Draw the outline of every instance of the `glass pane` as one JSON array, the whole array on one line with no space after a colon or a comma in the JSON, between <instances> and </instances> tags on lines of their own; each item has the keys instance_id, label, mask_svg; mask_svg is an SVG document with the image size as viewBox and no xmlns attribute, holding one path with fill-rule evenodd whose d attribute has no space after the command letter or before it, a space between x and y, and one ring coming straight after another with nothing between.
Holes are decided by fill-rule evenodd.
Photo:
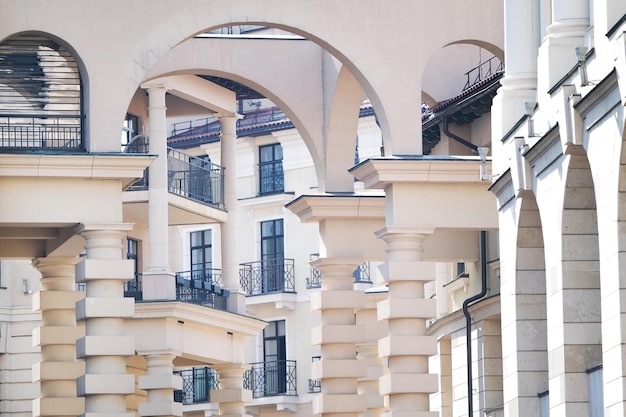
<instances>
[{"instance_id":1,"label":"glass pane","mask_svg":"<svg viewBox=\"0 0 626 417\"><path fill-rule=\"evenodd\" d=\"M283 220L281 219L275 221L275 235L283 235Z\"/></svg>"},{"instance_id":2,"label":"glass pane","mask_svg":"<svg viewBox=\"0 0 626 417\"><path fill-rule=\"evenodd\" d=\"M264 334L264 339L277 336L276 335L275 326L275 322L271 322L264 330L263 332Z\"/></svg>"},{"instance_id":3,"label":"glass pane","mask_svg":"<svg viewBox=\"0 0 626 417\"><path fill-rule=\"evenodd\" d=\"M266 222L262 222L261 225L261 236L264 237L269 237L274 235L274 222L272 221L268 221Z\"/></svg>"},{"instance_id":4,"label":"glass pane","mask_svg":"<svg viewBox=\"0 0 626 417\"><path fill-rule=\"evenodd\" d=\"M202 243L202 236L201 232L192 232L191 235L191 245L194 246L200 246Z\"/></svg>"},{"instance_id":5,"label":"glass pane","mask_svg":"<svg viewBox=\"0 0 626 417\"><path fill-rule=\"evenodd\" d=\"M212 248L208 247L209 248L205 248L204 253L204 263L207 264L207 267L210 267L210 264L212 264Z\"/></svg>"},{"instance_id":6,"label":"glass pane","mask_svg":"<svg viewBox=\"0 0 626 417\"><path fill-rule=\"evenodd\" d=\"M277 144L274 148L274 159L277 160L281 160L283 159L282 146L279 144Z\"/></svg>"},{"instance_id":7,"label":"glass pane","mask_svg":"<svg viewBox=\"0 0 626 417\"><path fill-rule=\"evenodd\" d=\"M274 160L273 155L273 147L271 146L263 146L259 148L260 156L260 162L266 162Z\"/></svg>"},{"instance_id":8,"label":"glass pane","mask_svg":"<svg viewBox=\"0 0 626 417\"><path fill-rule=\"evenodd\" d=\"M285 321L283 320L281 320L277 322L277 328L278 326L277 332L279 336L285 336Z\"/></svg>"}]
</instances>

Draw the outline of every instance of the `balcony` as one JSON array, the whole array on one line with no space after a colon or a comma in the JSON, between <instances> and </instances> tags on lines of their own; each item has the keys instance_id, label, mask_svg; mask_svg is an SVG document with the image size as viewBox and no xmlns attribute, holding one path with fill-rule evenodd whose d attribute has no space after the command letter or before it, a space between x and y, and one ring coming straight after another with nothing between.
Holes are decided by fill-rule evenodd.
<instances>
[{"instance_id":1,"label":"balcony","mask_svg":"<svg viewBox=\"0 0 626 417\"><path fill-rule=\"evenodd\" d=\"M226 221L227 216L225 212L224 199L224 168L209 161L168 147L167 156L168 171L167 175L168 199L168 221L170 225L178 225L220 222ZM127 189L123 196L124 200L124 220L138 224L145 224L148 217L148 209L149 169L145 169L143 176ZM125 147L124 152L129 153L148 153L148 137L141 135L135 137L131 143Z\"/></svg>"},{"instance_id":2,"label":"balcony","mask_svg":"<svg viewBox=\"0 0 626 417\"><path fill-rule=\"evenodd\" d=\"M214 370L208 367L200 367L184 370L174 371L174 375L180 375L183 380L182 390L174 390L174 402L178 402L185 405L202 403L206 403L210 402L210 391L219 389L219 376Z\"/></svg>"},{"instance_id":3,"label":"balcony","mask_svg":"<svg viewBox=\"0 0 626 417\"><path fill-rule=\"evenodd\" d=\"M0 114L0 147L4 150L37 151L70 151L75 152L84 150L82 139L82 117L74 115L52 114Z\"/></svg>"},{"instance_id":4,"label":"balcony","mask_svg":"<svg viewBox=\"0 0 626 417\"><path fill-rule=\"evenodd\" d=\"M229 295L229 291L219 287L219 280L221 276L221 271L216 269L206 269L204 270L184 271L176 274L176 300L179 301L203 306L223 311L227 311L227 300Z\"/></svg>"},{"instance_id":5,"label":"balcony","mask_svg":"<svg viewBox=\"0 0 626 417\"><path fill-rule=\"evenodd\" d=\"M371 272L370 263L366 261L357 267L353 273L354 283L357 284L371 284ZM306 279L307 287L308 289L317 288L321 288L321 273L317 268L311 267L310 270L310 277ZM310 259L311 261L319 258L319 254L311 254Z\"/></svg>"},{"instance_id":6,"label":"balcony","mask_svg":"<svg viewBox=\"0 0 626 417\"><path fill-rule=\"evenodd\" d=\"M257 398L277 396L297 396L296 361L288 360L272 361L253 363L251 369L245 372L244 377L244 388L248 389L252 391L253 398Z\"/></svg>"},{"instance_id":7,"label":"balcony","mask_svg":"<svg viewBox=\"0 0 626 417\"><path fill-rule=\"evenodd\" d=\"M242 288L248 296L276 293L282 292L295 293L294 259L270 259L259 261L240 264L240 283Z\"/></svg>"}]
</instances>

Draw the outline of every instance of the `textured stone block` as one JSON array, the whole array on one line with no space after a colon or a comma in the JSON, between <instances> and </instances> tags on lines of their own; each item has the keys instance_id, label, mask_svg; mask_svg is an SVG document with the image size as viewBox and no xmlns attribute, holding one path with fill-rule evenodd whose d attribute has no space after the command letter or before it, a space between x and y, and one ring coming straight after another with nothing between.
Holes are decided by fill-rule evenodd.
<instances>
[{"instance_id":1,"label":"textured stone block","mask_svg":"<svg viewBox=\"0 0 626 417\"><path fill-rule=\"evenodd\" d=\"M134 374L87 374L77 378L77 392L79 396L94 394L131 394L135 392Z\"/></svg>"},{"instance_id":2,"label":"textured stone block","mask_svg":"<svg viewBox=\"0 0 626 417\"><path fill-rule=\"evenodd\" d=\"M329 378L358 378L366 376L366 361L354 359L338 360L328 360L322 359L311 364L311 377L314 379Z\"/></svg>"},{"instance_id":3,"label":"textured stone block","mask_svg":"<svg viewBox=\"0 0 626 417\"><path fill-rule=\"evenodd\" d=\"M173 375L144 375L138 377L138 388L143 390L158 389L164 389L171 388L177 390L182 390L183 380L179 376Z\"/></svg>"},{"instance_id":4,"label":"textured stone block","mask_svg":"<svg viewBox=\"0 0 626 417\"><path fill-rule=\"evenodd\" d=\"M84 358L90 356L132 356L134 353L134 338L130 336L86 336L76 341L77 358Z\"/></svg>"},{"instance_id":5,"label":"textured stone block","mask_svg":"<svg viewBox=\"0 0 626 417\"><path fill-rule=\"evenodd\" d=\"M311 343L314 344L350 343L356 343L365 340L365 327L361 325L320 325L311 329Z\"/></svg>"},{"instance_id":6,"label":"textured stone block","mask_svg":"<svg viewBox=\"0 0 626 417\"><path fill-rule=\"evenodd\" d=\"M433 393L438 391L438 374L402 373L395 373L381 376L379 380L379 392L384 395L394 393Z\"/></svg>"},{"instance_id":7,"label":"textured stone block","mask_svg":"<svg viewBox=\"0 0 626 417\"><path fill-rule=\"evenodd\" d=\"M431 318L436 316L436 299L400 299L394 298L393 300L387 299L380 301L377 306L377 316L378 320L385 320L397 318Z\"/></svg>"},{"instance_id":8,"label":"textured stone block","mask_svg":"<svg viewBox=\"0 0 626 417\"><path fill-rule=\"evenodd\" d=\"M361 396L356 394L339 394L331 395L325 394L327 395L321 395L314 397L312 405L313 414L330 413L357 413L366 411L366 405L365 396Z\"/></svg>"},{"instance_id":9,"label":"textured stone block","mask_svg":"<svg viewBox=\"0 0 626 417\"><path fill-rule=\"evenodd\" d=\"M76 316L78 320L83 320L89 318L105 318L109 317L113 318L117 317L128 318L132 318L134 315L134 298L94 297L86 297L76 303Z\"/></svg>"},{"instance_id":10,"label":"textured stone block","mask_svg":"<svg viewBox=\"0 0 626 417\"><path fill-rule=\"evenodd\" d=\"M414 355L419 356L424 355L429 356L437 354L437 342L435 336L417 336L395 335L391 335L379 340L378 347L379 357L398 356L410 356Z\"/></svg>"},{"instance_id":11,"label":"textured stone block","mask_svg":"<svg viewBox=\"0 0 626 417\"><path fill-rule=\"evenodd\" d=\"M313 293L311 297L311 310L315 311L325 309L335 309L360 308L365 305L365 295L362 291L344 290L337 290L335 291L321 291Z\"/></svg>"},{"instance_id":12,"label":"textured stone block","mask_svg":"<svg viewBox=\"0 0 626 417\"><path fill-rule=\"evenodd\" d=\"M133 260L119 259L87 259L76 265L76 282L86 282L90 280L100 279L111 280L121 280L126 281L132 279L134 276L134 265Z\"/></svg>"}]
</instances>

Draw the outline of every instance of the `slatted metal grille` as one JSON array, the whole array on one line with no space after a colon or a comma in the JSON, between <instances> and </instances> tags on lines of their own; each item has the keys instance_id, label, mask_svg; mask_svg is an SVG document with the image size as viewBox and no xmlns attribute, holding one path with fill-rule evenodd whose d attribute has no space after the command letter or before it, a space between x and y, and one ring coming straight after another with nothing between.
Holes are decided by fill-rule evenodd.
<instances>
[{"instance_id":1,"label":"slatted metal grille","mask_svg":"<svg viewBox=\"0 0 626 417\"><path fill-rule=\"evenodd\" d=\"M21 34L9 38L0 43L0 148L74 150L82 148L82 129L84 116L82 105L81 79L77 63L69 51L53 40L37 34Z\"/></svg>"}]
</instances>

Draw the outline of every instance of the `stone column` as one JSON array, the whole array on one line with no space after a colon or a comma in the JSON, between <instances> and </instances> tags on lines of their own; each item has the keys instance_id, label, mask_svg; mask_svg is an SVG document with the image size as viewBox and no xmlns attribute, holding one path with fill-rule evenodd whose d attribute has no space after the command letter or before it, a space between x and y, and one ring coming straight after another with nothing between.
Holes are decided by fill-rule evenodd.
<instances>
[{"instance_id":1,"label":"stone column","mask_svg":"<svg viewBox=\"0 0 626 417\"><path fill-rule=\"evenodd\" d=\"M575 47L585 45L584 39L590 24L589 0L552 0L552 22L547 27L547 34L539 51L538 59L541 70L538 87L539 91L546 92L556 84L577 62Z\"/></svg>"},{"instance_id":2,"label":"stone column","mask_svg":"<svg viewBox=\"0 0 626 417\"><path fill-rule=\"evenodd\" d=\"M77 357L85 359L86 371L77 381L77 389L78 395L85 397L85 417L133 417L133 413L126 413L126 396L135 392L134 375L126 375L126 358L134 354L134 340L132 336L125 336L125 320L134 316L134 298L124 298L124 282L132 278L134 274L132 260L123 259L123 251L126 234L132 227L128 224L85 224L78 227L77 231L85 238L86 259L77 265L77 281L86 284L86 296L76 304L77 319L85 322L85 336L77 341Z\"/></svg>"},{"instance_id":3,"label":"stone column","mask_svg":"<svg viewBox=\"0 0 626 417\"><path fill-rule=\"evenodd\" d=\"M312 329L311 343L321 346L321 359L312 364L312 378L321 380L321 395L314 397L312 413L336 417L355 417L366 410L365 397L358 395L358 379L366 376L365 362L356 360L356 344L365 340L365 327L356 324L355 309L365 306L364 292L353 290L353 272L361 263L361 259L351 258L320 258L310 263L321 272L321 291L314 293L311 300L311 309L321 311L321 325Z\"/></svg>"},{"instance_id":4,"label":"stone column","mask_svg":"<svg viewBox=\"0 0 626 417\"><path fill-rule=\"evenodd\" d=\"M426 336L426 319L434 317L436 313L436 300L424 298L424 283L435 279L435 262L426 262L422 260L423 242L434 230L415 227L392 227L388 226L377 232L377 236L387 242L387 261L384 267L384 277L388 283L389 292L388 299L378 303L378 319L388 321L388 335L379 340L379 356L388 359L388 373L380 378L380 393L388 396L389 410L384 416L389 417L437 417L437 412L429 412L429 395L438 391L438 375L429 373L428 366L429 356L437 354L437 342L435 336Z\"/></svg>"},{"instance_id":5,"label":"stone column","mask_svg":"<svg viewBox=\"0 0 626 417\"><path fill-rule=\"evenodd\" d=\"M167 131L165 96L167 89L164 84L148 85L141 86L147 90L149 97L149 152L158 156L149 167L149 213L148 217L149 225L149 251L148 266L143 273L143 300L171 300L176 299L174 275L169 264L168 217L168 180Z\"/></svg>"},{"instance_id":6,"label":"stone column","mask_svg":"<svg viewBox=\"0 0 626 417\"><path fill-rule=\"evenodd\" d=\"M252 391L248 389L243 389L243 376L248 367L242 364L226 364L222 365L214 365L210 366L219 374L219 390L215 391L211 391L211 401L219 404L219 415L226 417L243 417L246 413L245 408L245 404L252 401Z\"/></svg>"},{"instance_id":7,"label":"stone column","mask_svg":"<svg viewBox=\"0 0 626 417\"><path fill-rule=\"evenodd\" d=\"M221 126L220 140L221 164L224 168L224 199L225 207L228 212L228 221L221 224L222 279L224 288L230 291L228 303L228 311L240 313L245 312L245 295L242 290L239 282L238 241L237 222L238 212L237 189L237 164L236 123L242 116L235 114L224 114L218 116Z\"/></svg>"},{"instance_id":8,"label":"stone column","mask_svg":"<svg viewBox=\"0 0 626 417\"><path fill-rule=\"evenodd\" d=\"M75 308L77 301L83 297L83 293L75 291L75 265L79 262L79 257L60 257L56 258L37 258L32 264L42 274L40 291L33 296L33 310L42 314L41 326L33 331L33 343L41 348L41 361L33 365L33 380L41 385L41 396L33 401L33 415L37 417L50 416L76 416L84 413L84 399L76 396L76 379L83 375L85 371L84 361L76 359L76 341L83 336L83 329L77 326Z\"/></svg>"},{"instance_id":9,"label":"stone column","mask_svg":"<svg viewBox=\"0 0 626 417\"><path fill-rule=\"evenodd\" d=\"M504 55L505 75L501 82L502 86L494 98L491 117L492 121L492 147L491 154L493 158L492 169L494 173L499 173L507 169L506 164L510 157L512 149L504 149L500 140L524 115L525 110L524 102L537 102L537 51L541 42L541 32L539 24L539 0L505 0L504 4L505 12L505 51ZM499 160L504 162L499 166Z\"/></svg>"},{"instance_id":10,"label":"stone column","mask_svg":"<svg viewBox=\"0 0 626 417\"><path fill-rule=\"evenodd\" d=\"M382 292L365 294L365 304L363 308L357 310L356 315L356 324L364 327L366 334L365 338L362 342L357 343L358 361L365 361L366 375L358 380L358 395L366 398L366 411L360 414L363 417L380 417L385 411L384 398L379 392L379 379L383 374L385 367L382 359L378 355L378 340L387 334L387 322L377 320L377 303L386 297L386 293Z\"/></svg>"},{"instance_id":11,"label":"stone column","mask_svg":"<svg viewBox=\"0 0 626 417\"><path fill-rule=\"evenodd\" d=\"M151 353L141 352L147 362L147 375L140 376L138 379L138 388L147 391L147 402L139 403L139 416L162 417L180 417L183 415L182 404L173 402L173 391L182 389L182 377L173 374L173 361L177 355L166 352L153 352Z\"/></svg>"}]
</instances>

